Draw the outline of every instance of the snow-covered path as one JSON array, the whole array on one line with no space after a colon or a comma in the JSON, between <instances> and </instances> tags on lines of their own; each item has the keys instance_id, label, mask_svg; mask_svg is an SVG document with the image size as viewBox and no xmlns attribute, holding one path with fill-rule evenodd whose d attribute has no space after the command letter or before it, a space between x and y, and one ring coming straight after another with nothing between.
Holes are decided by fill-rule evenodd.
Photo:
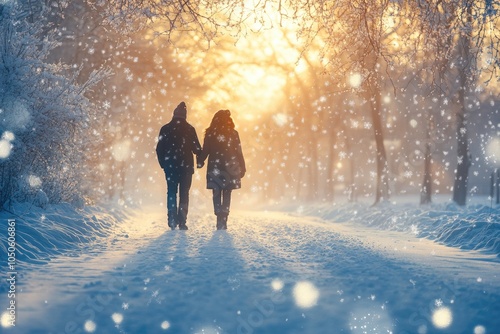
<instances>
[{"instance_id":1,"label":"snow-covered path","mask_svg":"<svg viewBox=\"0 0 500 334\"><path fill-rule=\"evenodd\" d=\"M464 252L401 233L382 231L345 224L337 224L279 213L234 212L230 218L228 231L214 231L213 215L190 215L189 231L170 231L165 229L163 213L137 213L127 226L127 236L112 237L106 245L87 251L80 257L60 257L47 265L28 268L19 283L23 290L18 297L19 308L16 328L4 328L6 333L167 333L390 333L500 333L500 264L496 258L472 252Z\"/></svg>"}]
</instances>

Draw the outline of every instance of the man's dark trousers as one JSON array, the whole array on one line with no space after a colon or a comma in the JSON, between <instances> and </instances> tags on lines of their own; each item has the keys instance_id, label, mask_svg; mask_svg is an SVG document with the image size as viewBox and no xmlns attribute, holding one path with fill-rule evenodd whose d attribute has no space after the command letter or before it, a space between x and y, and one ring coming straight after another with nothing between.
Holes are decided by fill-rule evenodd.
<instances>
[{"instance_id":1,"label":"man's dark trousers","mask_svg":"<svg viewBox=\"0 0 500 334\"><path fill-rule=\"evenodd\" d=\"M180 227L185 227L188 212L189 198L189 192L192 181L192 172L188 170L183 170L179 171L166 173L167 187L167 199L168 225L173 229L177 224ZM177 195L179 192L179 201L177 206Z\"/></svg>"}]
</instances>

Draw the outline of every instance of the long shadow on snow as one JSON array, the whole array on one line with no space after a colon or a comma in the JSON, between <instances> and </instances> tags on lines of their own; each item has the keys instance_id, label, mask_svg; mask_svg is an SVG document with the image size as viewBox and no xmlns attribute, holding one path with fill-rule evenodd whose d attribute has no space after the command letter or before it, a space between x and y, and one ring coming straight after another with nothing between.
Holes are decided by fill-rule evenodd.
<instances>
[{"instance_id":1,"label":"long shadow on snow","mask_svg":"<svg viewBox=\"0 0 500 334\"><path fill-rule=\"evenodd\" d=\"M214 231L204 228L200 231L167 231L133 256L122 261L122 265L104 273L99 280L86 283L82 277L81 287L75 287L82 290L77 297L63 304L48 305L44 313L52 316L39 319L19 319L15 333L85 333L85 331L104 333L156 333L166 330L173 333L213 332L217 330L225 332L236 332L241 320L238 314L239 306L243 309L255 308L247 296L257 293L266 293L265 288L256 287L241 273L245 271L245 263L236 249L230 232Z\"/></svg>"}]
</instances>

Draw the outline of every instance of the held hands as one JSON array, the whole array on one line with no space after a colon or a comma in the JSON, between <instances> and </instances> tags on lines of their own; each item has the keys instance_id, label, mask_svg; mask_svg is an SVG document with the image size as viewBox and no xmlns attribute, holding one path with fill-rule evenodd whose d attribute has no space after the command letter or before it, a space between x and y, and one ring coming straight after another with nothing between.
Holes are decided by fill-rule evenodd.
<instances>
[{"instance_id":1,"label":"held hands","mask_svg":"<svg viewBox=\"0 0 500 334\"><path fill-rule=\"evenodd\" d=\"M203 158L203 161L198 154L196 157L197 164L197 168L199 169L203 167L205 163Z\"/></svg>"}]
</instances>

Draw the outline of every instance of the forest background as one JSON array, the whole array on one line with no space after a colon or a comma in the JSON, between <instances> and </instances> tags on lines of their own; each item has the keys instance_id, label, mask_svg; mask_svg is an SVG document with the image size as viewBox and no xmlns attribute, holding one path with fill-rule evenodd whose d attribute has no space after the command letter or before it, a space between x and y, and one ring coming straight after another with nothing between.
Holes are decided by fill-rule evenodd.
<instances>
[{"instance_id":1,"label":"forest background","mask_svg":"<svg viewBox=\"0 0 500 334\"><path fill-rule=\"evenodd\" d=\"M249 167L240 199L248 205L252 203L354 201L365 198L377 203L394 195L419 194L421 203L429 203L435 194L449 195L458 205L465 205L468 197L476 195L493 196L491 184L500 165L499 2L491 0L405 1L258 1L254 0L228 1L0 1L0 203L8 206L11 201L70 202L79 206L116 198L122 205L164 200L164 177L154 153L159 128L170 120L174 108L181 100L188 104L188 120L196 127L200 140L213 114L220 109L230 109L242 139L243 148ZM194 197L205 187L202 175L196 174Z\"/></svg>"}]
</instances>

